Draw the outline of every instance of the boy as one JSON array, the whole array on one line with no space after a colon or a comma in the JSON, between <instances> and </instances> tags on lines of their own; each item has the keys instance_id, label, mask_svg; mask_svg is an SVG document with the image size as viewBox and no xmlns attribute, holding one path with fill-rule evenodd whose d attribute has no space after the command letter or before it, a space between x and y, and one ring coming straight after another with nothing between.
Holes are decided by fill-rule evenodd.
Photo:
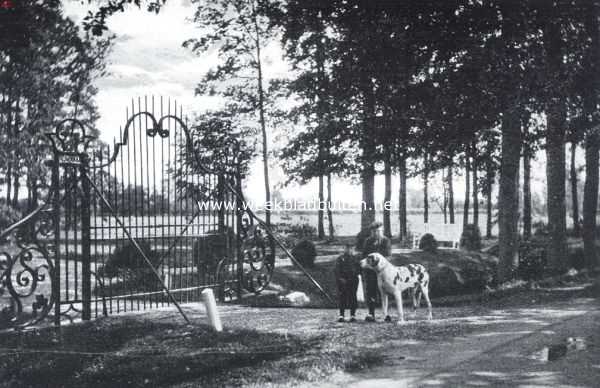
<instances>
[{"instance_id":1,"label":"boy","mask_svg":"<svg viewBox=\"0 0 600 388\"><path fill-rule=\"evenodd\" d=\"M345 309L350 309L350 322L356 322L355 315L357 304L357 290L359 282L360 264L353 254L352 244L345 244L344 253L336 259L335 270L335 275L338 293L340 315L337 322L344 322Z\"/></svg>"},{"instance_id":2,"label":"boy","mask_svg":"<svg viewBox=\"0 0 600 388\"><path fill-rule=\"evenodd\" d=\"M366 239L362 248L363 257L376 252L389 259L391 255L391 243L389 239L382 234L382 222L373 222L369 227L371 236ZM362 271L363 280L365 287L365 300L366 300L369 312L365 319L367 322L375 322L375 307L377 303L378 293L377 275L372 269L366 269Z\"/></svg>"}]
</instances>

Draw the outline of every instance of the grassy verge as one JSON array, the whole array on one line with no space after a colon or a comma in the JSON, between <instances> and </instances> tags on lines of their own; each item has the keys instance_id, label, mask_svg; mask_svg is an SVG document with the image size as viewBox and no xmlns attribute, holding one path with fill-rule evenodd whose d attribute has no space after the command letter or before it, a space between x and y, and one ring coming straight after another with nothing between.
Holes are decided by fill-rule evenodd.
<instances>
[{"instance_id":1,"label":"grassy verge","mask_svg":"<svg viewBox=\"0 0 600 388\"><path fill-rule=\"evenodd\" d=\"M231 322L230 328L221 333L215 333L207 327L160 322L137 316L110 318L65 327L58 331L48 329L0 335L0 387L42 386L65 387L96 387L119 386L144 387L176 386L181 387L210 386L291 386L308 381L319 381L337 371L353 372L384 363L381 343L404 338L435 340L457 335L459 327L447 325L413 325L399 332L394 325L380 323L369 326L370 330L365 330L364 324L335 324L328 317L329 313L325 311L319 316L323 326L286 334L244 328L247 322L243 319ZM278 316L278 325L293 327L297 319L294 313Z\"/></svg>"}]
</instances>

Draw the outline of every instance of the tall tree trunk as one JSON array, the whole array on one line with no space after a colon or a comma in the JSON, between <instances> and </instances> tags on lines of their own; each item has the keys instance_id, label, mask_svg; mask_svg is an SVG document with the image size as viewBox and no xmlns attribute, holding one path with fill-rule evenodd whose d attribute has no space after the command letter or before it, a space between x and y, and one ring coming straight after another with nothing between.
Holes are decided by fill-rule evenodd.
<instances>
[{"instance_id":1,"label":"tall tree trunk","mask_svg":"<svg viewBox=\"0 0 600 388\"><path fill-rule=\"evenodd\" d=\"M479 228L479 197L478 174L478 166L476 158L476 148L474 143L473 145L473 149L472 170L472 179L473 211L473 224Z\"/></svg>"},{"instance_id":2,"label":"tall tree trunk","mask_svg":"<svg viewBox=\"0 0 600 388\"><path fill-rule=\"evenodd\" d=\"M502 126L501 163L500 169L499 198L498 206L499 210L498 224L499 228L499 251L498 282L502 283L514 279L518 265L518 255L519 241L518 230L519 208L518 190L519 182L519 169L521 142L521 130L518 118L514 111L509 110L503 113Z\"/></svg>"},{"instance_id":3,"label":"tall tree trunk","mask_svg":"<svg viewBox=\"0 0 600 388\"><path fill-rule=\"evenodd\" d=\"M319 186L319 190L318 194L319 198L318 219L318 238L322 240L325 236L324 225L324 207L325 203L324 194L324 178L321 174L318 179Z\"/></svg>"},{"instance_id":4,"label":"tall tree trunk","mask_svg":"<svg viewBox=\"0 0 600 388\"><path fill-rule=\"evenodd\" d=\"M12 162L8 160L8 165L6 175L6 204L10 206L11 202L12 203L11 199L12 187Z\"/></svg>"},{"instance_id":5,"label":"tall tree trunk","mask_svg":"<svg viewBox=\"0 0 600 388\"><path fill-rule=\"evenodd\" d=\"M493 219L492 196L494 179L493 172L491 166L486 173L486 238L492 238Z\"/></svg>"},{"instance_id":6,"label":"tall tree trunk","mask_svg":"<svg viewBox=\"0 0 600 388\"><path fill-rule=\"evenodd\" d=\"M328 229L329 233L329 237L332 241L334 239L335 231L333 222L332 209L332 190L331 173L328 173L327 178L327 210L328 222L329 227Z\"/></svg>"},{"instance_id":7,"label":"tall tree trunk","mask_svg":"<svg viewBox=\"0 0 600 388\"><path fill-rule=\"evenodd\" d=\"M361 225L362 229L366 228L375 221L374 196L375 169L375 167L365 162L361 176L362 184L362 200Z\"/></svg>"},{"instance_id":8,"label":"tall tree trunk","mask_svg":"<svg viewBox=\"0 0 600 388\"><path fill-rule=\"evenodd\" d=\"M557 92L547 98L546 105L547 126L546 135L546 147L547 163L546 167L547 183L548 225L550 237L548 241L548 266L555 271L561 271L565 269L566 259L566 226L565 175L565 140L566 108L563 96ZM544 42L546 49L546 61L548 68L548 79L553 79L559 76L562 65L562 50L561 27L555 18L550 18L544 29ZM556 12L555 7L550 2L547 6L550 12Z\"/></svg>"},{"instance_id":9,"label":"tall tree trunk","mask_svg":"<svg viewBox=\"0 0 600 388\"><path fill-rule=\"evenodd\" d=\"M454 201L453 178L453 167L449 165L448 170L447 176L448 186L448 202L449 218L450 224L454 224L455 222L455 214Z\"/></svg>"},{"instance_id":10,"label":"tall tree trunk","mask_svg":"<svg viewBox=\"0 0 600 388\"><path fill-rule=\"evenodd\" d=\"M391 207L390 209L392 190L391 186L392 176L392 172L391 165L389 159L389 154L387 154L387 158L384 162L385 188L383 214L383 222L384 232L385 236L390 237L390 239L392 235L391 230Z\"/></svg>"},{"instance_id":11,"label":"tall tree trunk","mask_svg":"<svg viewBox=\"0 0 600 388\"><path fill-rule=\"evenodd\" d=\"M269 178L268 151L268 143L266 126L265 111L263 77L263 72L261 58L261 45L258 22L254 16L256 55L257 64L256 64L258 75L257 79L258 95L259 118L262 137L262 148L263 168L265 192L265 199L267 206L265 208L265 222L269 227L271 224L271 194Z\"/></svg>"},{"instance_id":12,"label":"tall tree trunk","mask_svg":"<svg viewBox=\"0 0 600 388\"><path fill-rule=\"evenodd\" d=\"M593 119L592 127L587 130L585 136L585 159L586 177L584 185L582 237L583 237L585 262L588 269L592 269L599 264L599 259L596 244L596 225L598 198L599 182L600 176L599 172L600 164L599 160L600 144L600 137L598 123ZM590 118L597 109L597 96L600 89L600 54L600 30L598 20L600 9L596 2L589 2L590 9L587 13L585 23L587 34L591 39L590 49L588 53L590 57L587 70L590 82L584 96L584 108Z\"/></svg>"},{"instance_id":13,"label":"tall tree trunk","mask_svg":"<svg viewBox=\"0 0 600 388\"><path fill-rule=\"evenodd\" d=\"M428 155L425 155L424 159L423 180L424 189L423 192L423 215L424 223L427 224L429 220L429 202L428 198L429 178L429 168Z\"/></svg>"},{"instance_id":14,"label":"tall tree trunk","mask_svg":"<svg viewBox=\"0 0 600 388\"><path fill-rule=\"evenodd\" d=\"M399 227L400 231L399 233L400 241L406 242L408 238L407 219L407 190L406 185L407 181L406 162L405 158L401 158L399 165Z\"/></svg>"},{"instance_id":15,"label":"tall tree trunk","mask_svg":"<svg viewBox=\"0 0 600 388\"><path fill-rule=\"evenodd\" d=\"M13 191L12 200L12 204L13 208L17 209L18 208L19 194L20 184L20 180L18 174L14 174Z\"/></svg>"},{"instance_id":16,"label":"tall tree trunk","mask_svg":"<svg viewBox=\"0 0 600 388\"><path fill-rule=\"evenodd\" d=\"M443 182L442 186L443 190L442 205L442 209L444 221L444 225L448 223L447 211L448 203L448 193L446 177L444 175L444 170L442 170L442 182Z\"/></svg>"},{"instance_id":17,"label":"tall tree trunk","mask_svg":"<svg viewBox=\"0 0 600 388\"><path fill-rule=\"evenodd\" d=\"M361 214L361 225L364 229L370 224L375 221L375 204L374 200L375 172L375 161L372 159L376 149L375 143L373 122L375 114L375 99L372 80L366 77L362 81L364 98L363 121L363 125L361 137L362 159L362 171L361 175L362 185L362 196L363 206Z\"/></svg>"},{"instance_id":18,"label":"tall tree trunk","mask_svg":"<svg viewBox=\"0 0 600 388\"><path fill-rule=\"evenodd\" d=\"M598 198L599 182L599 171L600 165L599 161L600 143L600 137L597 127L587 131L586 137L585 146L586 176L584 186L583 211L583 225L582 232L584 247L584 255L587 268L592 269L598 264L598 257L596 243L596 225Z\"/></svg>"},{"instance_id":19,"label":"tall tree trunk","mask_svg":"<svg viewBox=\"0 0 600 388\"><path fill-rule=\"evenodd\" d=\"M30 210L35 210L33 209L37 208L39 202L38 187L38 183L37 179L33 179L32 182L32 209Z\"/></svg>"},{"instance_id":20,"label":"tall tree trunk","mask_svg":"<svg viewBox=\"0 0 600 388\"><path fill-rule=\"evenodd\" d=\"M524 174L523 181L523 235L525 240L530 239L532 234L532 214L531 191L531 158L530 151L526 149L523 156L523 170Z\"/></svg>"},{"instance_id":21,"label":"tall tree trunk","mask_svg":"<svg viewBox=\"0 0 600 388\"><path fill-rule=\"evenodd\" d=\"M465 195L463 211L463 231L469 223L469 211L470 203L469 199L471 194L470 185L470 159L467 153L465 156Z\"/></svg>"},{"instance_id":22,"label":"tall tree trunk","mask_svg":"<svg viewBox=\"0 0 600 388\"><path fill-rule=\"evenodd\" d=\"M572 207L572 211L573 227L575 235L579 236L581 232L580 223L579 209L578 198L578 177L576 165L576 151L577 145L576 141L572 141L571 144L570 175L571 185Z\"/></svg>"}]
</instances>

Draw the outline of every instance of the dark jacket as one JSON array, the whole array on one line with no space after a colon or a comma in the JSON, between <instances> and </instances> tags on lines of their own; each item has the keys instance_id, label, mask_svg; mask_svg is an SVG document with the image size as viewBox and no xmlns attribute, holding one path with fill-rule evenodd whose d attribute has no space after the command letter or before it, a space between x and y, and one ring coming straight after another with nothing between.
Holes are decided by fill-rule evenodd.
<instances>
[{"instance_id":1,"label":"dark jacket","mask_svg":"<svg viewBox=\"0 0 600 388\"><path fill-rule=\"evenodd\" d=\"M387 258L391 257L391 242L387 237L383 236L381 238L371 237L367 238L364 244L362 252L364 257L369 254L377 252Z\"/></svg>"},{"instance_id":2,"label":"dark jacket","mask_svg":"<svg viewBox=\"0 0 600 388\"><path fill-rule=\"evenodd\" d=\"M358 276L360 272L360 267L359 262L355 256L346 254L342 254L336 259L335 268L335 274L336 282L353 280L357 280Z\"/></svg>"}]
</instances>

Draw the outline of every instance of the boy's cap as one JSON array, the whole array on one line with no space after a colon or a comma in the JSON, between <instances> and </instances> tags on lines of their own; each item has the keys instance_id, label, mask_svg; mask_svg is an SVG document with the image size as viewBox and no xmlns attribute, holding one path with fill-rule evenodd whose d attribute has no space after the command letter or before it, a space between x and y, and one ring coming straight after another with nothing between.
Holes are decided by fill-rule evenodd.
<instances>
[{"instance_id":1,"label":"boy's cap","mask_svg":"<svg viewBox=\"0 0 600 388\"><path fill-rule=\"evenodd\" d=\"M372 223L371 223L368 228L370 230L376 229L383 226L382 222L376 221Z\"/></svg>"}]
</instances>

